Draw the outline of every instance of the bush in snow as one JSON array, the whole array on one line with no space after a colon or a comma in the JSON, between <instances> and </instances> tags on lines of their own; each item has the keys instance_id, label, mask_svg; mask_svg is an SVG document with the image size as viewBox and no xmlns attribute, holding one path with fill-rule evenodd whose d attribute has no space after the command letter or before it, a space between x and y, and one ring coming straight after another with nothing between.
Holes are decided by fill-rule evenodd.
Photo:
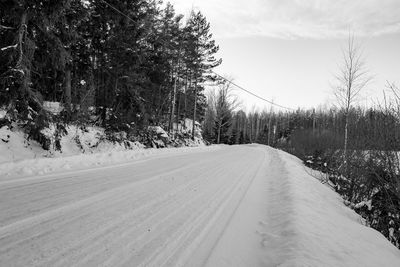
<instances>
[{"instance_id":1,"label":"bush in snow","mask_svg":"<svg viewBox=\"0 0 400 267\"><path fill-rule=\"evenodd\" d=\"M347 168L343 169L341 151L332 152L326 151L326 153L319 152L304 158L305 165L321 172L318 178L327 177L328 181L321 179L325 182L328 182L338 193L342 195L347 205L351 207L364 218L367 225L379 231L389 240L400 249L400 163L397 153L392 151L353 151L349 153Z\"/></svg>"}]
</instances>

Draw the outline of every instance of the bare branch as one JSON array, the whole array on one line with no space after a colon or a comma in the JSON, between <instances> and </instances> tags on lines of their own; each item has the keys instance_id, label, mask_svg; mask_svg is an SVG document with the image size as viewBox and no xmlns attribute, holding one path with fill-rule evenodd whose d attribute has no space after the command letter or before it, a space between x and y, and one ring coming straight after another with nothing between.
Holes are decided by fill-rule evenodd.
<instances>
[{"instance_id":1,"label":"bare branch","mask_svg":"<svg viewBox=\"0 0 400 267\"><path fill-rule=\"evenodd\" d=\"M358 96L362 90L364 88L371 82L372 78L369 74L368 70L366 69L362 54L361 47L355 44L355 39L353 34L349 34L348 41L346 47L346 49L342 48L343 63L336 78L337 84L334 88L334 94L342 108L348 111L357 99Z\"/></svg>"},{"instance_id":2,"label":"bare branch","mask_svg":"<svg viewBox=\"0 0 400 267\"><path fill-rule=\"evenodd\" d=\"M18 45L19 44L14 44L16 45L12 45L4 47L1 48L0 51L4 51L10 49L16 49Z\"/></svg>"},{"instance_id":3,"label":"bare branch","mask_svg":"<svg viewBox=\"0 0 400 267\"><path fill-rule=\"evenodd\" d=\"M0 25L0 30L10 30L14 29L14 28L2 25Z\"/></svg>"}]
</instances>

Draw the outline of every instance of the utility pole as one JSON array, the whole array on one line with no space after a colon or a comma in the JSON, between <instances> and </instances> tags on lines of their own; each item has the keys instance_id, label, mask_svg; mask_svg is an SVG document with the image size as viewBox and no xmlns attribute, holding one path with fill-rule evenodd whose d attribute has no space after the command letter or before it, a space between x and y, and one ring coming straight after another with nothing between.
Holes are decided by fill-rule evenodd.
<instances>
[{"instance_id":1,"label":"utility pole","mask_svg":"<svg viewBox=\"0 0 400 267\"><path fill-rule=\"evenodd\" d=\"M268 146L270 146L271 142L271 124L272 120L273 104L273 100L272 103L270 110L268 125Z\"/></svg>"},{"instance_id":2,"label":"utility pole","mask_svg":"<svg viewBox=\"0 0 400 267\"><path fill-rule=\"evenodd\" d=\"M315 134L316 126L316 119L315 108L313 108L313 134Z\"/></svg>"}]
</instances>

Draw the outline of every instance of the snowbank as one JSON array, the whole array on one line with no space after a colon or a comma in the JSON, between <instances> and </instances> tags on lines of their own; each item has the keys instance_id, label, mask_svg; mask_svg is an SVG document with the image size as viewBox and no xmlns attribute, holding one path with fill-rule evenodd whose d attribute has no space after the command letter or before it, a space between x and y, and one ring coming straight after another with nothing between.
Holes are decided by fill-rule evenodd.
<instances>
[{"instance_id":1,"label":"snowbank","mask_svg":"<svg viewBox=\"0 0 400 267\"><path fill-rule=\"evenodd\" d=\"M3 177L5 181L11 178L33 176L70 171L74 171L94 168L98 168L110 166L114 166L120 164L128 164L133 161L144 160L149 157L176 155L191 152L219 149L222 146L214 146L212 147L193 147L175 148L153 149L143 149L119 151L114 150L106 153L81 154L72 156L53 158L38 158L4 163L0 164L0 182Z\"/></svg>"},{"instance_id":2,"label":"snowbank","mask_svg":"<svg viewBox=\"0 0 400 267\"><path fill-rule=\"evenodd\" d=\"M0 164L10 162L40 158L61 157L76 155L84 153L99 153L113 151L124 151L128 149L141 149L145 147L140 143L127 141L123 144L111 142L105 139L104 129L96 127L87 127L84 130L76 126L66 126L67 133L60 138L61 150L57 150L54 146L54 136L55 128L53 125L48 128L42 130L42 133L50 139L52 144L49 150L44 150L36 141L28 140L26 134L14 124L13 130L6 126L0 128Z\"/></svg>"},{"instance_id":3,"label":"snowbank","mask_svg":"<svg viewBox=\"0 0 400 267\"><path fill-rule=\"evenodd\" d=\"M6 111L5 110L0 108L0 119L3 119L6 115Z\"/></svg>"},{"instance_id":4,"label":"snowbank","mask_svg":"<svg viewBox=\"0 0 400 267\"><path fill-rule=\"evenodd\" d=\"M59 141L60 145L60 149L55 148L55 126L51 124L49 128L42 129L42 133L50 139L52 144L49 150L44 150L38 142L28 139L21 129L14 125L13 130L6 126L0 128L0 180L4 177L10 178L37 175L43 175L49 173L83 169L129 162L133 160L142 159L154 154L161 155L168 153L177 153L179 149L171 148L161 150L155 149L145 149L144 145L138 142L132 142L127 140L122 142L112 142L106 139L104 129L97 127L90 127L80 128L76 126L66 126L66 133L61 136ZM192 147L205 147L204 142L198 138L195 140L185 140L185 146ZM169 142L169 136L161 127L155 126L153 130L161 137ZM179 153L183 153L190 148L180 148ZM157 147L166 147L162 140L156 140L163 144Z\"/></svg>"},{"instance_id":5,"label":"snowbank","mask_svg":"<svg viewBox=\"0 0 400 267\"><path fill-rule=\"evenodd\" d=\"M35 158L39 155L45 154L44 151L38 143L34 142L30 142L26 140L25 134L21 131L13 131L7 126L0 128L0 164L25 159Z\"/></svg>"},{"instance_id":6,"label":"snowbank","mask_svg":"<svg viewBox=\"0 0 400 267\"><path fill-rule=\"evenodd\" d=\"M279 189L286 198L282 203L277 220L284 228L283 232L286 241L283 245L288 253L286 258L280 266L400 266L400 251L394 246L379 232L362 224L362 218L349 208L344 205L342 198L328 187L322 184L306 172L299 159L284 152L279 152L282 159L285 163L287 172L281 182Z\"/></svg>"},{"instance_id":7,"label":"snowbank","mask_svg":"<svg viewBox=\"0 0 400 267\"><path fill-rule=\"evenodd\" d=\"M43 104L43 108L47 111L55 115L59 114L64 109L61 103L60 102L56 102L44 101Z\"/></svg>"},{"instance_id":8,"label":"snowbank","mask_svg":"<svg viewBox=\"0 0 400 267\"><path fill-rule=\"evenodd\" d=\"M183 134L192 134L193 126L193 120L187 118L177 123L173 123L173 128L174 132L180 133ZM200 138L202 138L202 134L201 125L198 121L195 121L195 137Z\"/></svg>"}]
</instances>

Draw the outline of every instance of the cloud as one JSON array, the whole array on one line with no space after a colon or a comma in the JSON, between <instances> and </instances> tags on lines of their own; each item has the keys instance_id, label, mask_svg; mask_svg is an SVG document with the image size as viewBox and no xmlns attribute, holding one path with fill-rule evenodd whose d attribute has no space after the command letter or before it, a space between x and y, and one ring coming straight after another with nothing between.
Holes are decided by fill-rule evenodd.
<instances>
[{"instance_id":1,"label":"cloud","mask_svg":"<svg viewBox=\"0 0 400 267\"><path fill-rule=\"evenodd\" d=\"M212 24L213 32L220 37L269 36L283 38L340 38L348 35L349 31L361 36L375 36L384 34L400 32L400 0L394 0L248 0L244 1L234 0L172 0L178 12L187 13L192 7L201 10Z\"/></svg>"}]
</instances>

